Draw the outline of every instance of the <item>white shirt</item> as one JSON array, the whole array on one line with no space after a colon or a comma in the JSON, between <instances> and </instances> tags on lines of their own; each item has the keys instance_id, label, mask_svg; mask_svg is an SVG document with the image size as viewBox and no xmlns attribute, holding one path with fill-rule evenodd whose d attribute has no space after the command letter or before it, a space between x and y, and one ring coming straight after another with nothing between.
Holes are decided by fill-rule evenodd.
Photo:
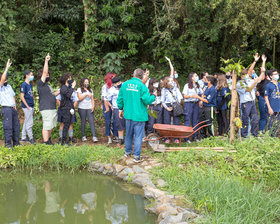
<instances>
[{"instance_id":1,"label":"white shirt","mask_svg":"<svg viewBox=\"0 0 280 224\"><path fill-rule=\"evenodd\" d=\"M197 88L197 87L196 83L191 90L189 87L189 84L187 84L189 83L185 84L184 88L182 94L183 92L183 94L188 96L197 94L198 95L203 93L202 89L201 88ZM187 98L189 99L184 99L184 102L195 102L199 101L198 99L194 98Z\"/></svg>"},{"instance_id":2,"label":"white shirt","mask_svg":"<svg viewBox=\"0 0 280 224\"><path fill-rule=\"evenodd\" d=\"M161 102L165 104L168 103L173 103L177 101L178 102L182 102L180 101L184 98L183 97L179 89L180 88L175 87L171 89L170 90L170 91L169 90L170 89L163 88L161 92ZM172 93L174 94L173 95L170 93L171 90ZM175 98L172 96L174 95L175 97Z\"/></svg>"},{"instance_id":3,"label":"white shirt","mask_svg":"<svg viewBox=\"0 0 280 224\"><path fill-rule=\"evenodd\" d=\"M247 83L243 80L239 81L237 84L237 92L239 93L240 99L240 103L245 103L251 101L255 101L256 95L256 87L253 88L251 92L246 92L246 88L251 86L254 82L256 80L250 79L248 79Z\"/></svg>"},{"instance_id":4,"label":"white shirt","mask_svg":"<svg viewBox=\"0 0 280 224\"><path fill-rule=\"evenodd\" d=\"M113 109L118 109L117 102L118 95L119 93L119 89L114 86L112 86L108 91L107 95L105 96L104 100L108 101L112 101L112 105Z\"/></svg>"},{"instance_id":5,"label":"white shirt","mask_svg":"<svg viewBox=\"0 0 280 224\"><path fill-rule=\"evenodd\" d=\"M11 86L9 84L6 86L0 86L0 102L1 106L15 107L15 102L14 98L15 94Z\"/></svg>"},{"instance_id":6,"label":"white shirt","mask_svg":"<svg viewBox=\"0 0 280 224\"><path fill-rule=\"evenodd\" d=\"M107 88L107 84L104 84L101 89L101 100L105 99L104 98L108 93L109 89Z\"/></svg>"},{"instance_id":7,"label":"white shirt","mask_svg":"<svg viewBox=\"0 0 280 224\"><path fill-rule=\"evenodd\" d=\"M79 101L79 103L78 108L81 109L92 109L92 106L91 97L87 96L81 101ZM88 93L90 91L86 90L86 91L82 93L81 88L78 88L77 91L77 93L80 93L81 95L82 96ZM91 92L93 96L93 92L91 89L92 92Z\"/></svg>"}]
</instances>

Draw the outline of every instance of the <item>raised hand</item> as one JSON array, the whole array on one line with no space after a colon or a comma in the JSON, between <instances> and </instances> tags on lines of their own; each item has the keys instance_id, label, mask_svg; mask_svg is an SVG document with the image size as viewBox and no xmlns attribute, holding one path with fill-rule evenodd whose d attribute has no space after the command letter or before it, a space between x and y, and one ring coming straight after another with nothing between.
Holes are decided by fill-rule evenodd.
<instances>
[{"instance_id":1,"label":"raised hand","mask_svg":"<svg viewBox=\"0 0 280 224\"><path fill-rule=\"evenodd\" d=\"M145 76L149 76L149 70L147 68L144 74Z\"/></svg>"},{"instance_id":2,"label":"raised hand","mask_svg":"<svg viewBox=\"0 0 280 224\"><path fill-rule=\"evenodd\" d=\"M170 58L169 58L166 56L165 55L166 60L170 62L171 61Z\"/></svg>"},{"instance_id":3,"label":"raised hand","mask_svg":"<svg viewBox=\"0 0 280 224\"><path fill-rule=\"evenodd\" d=\"M49 61L51 58L49 54L50 53L48 53L45 59L47 61Z\"/></svg>"},{"instance_id":4,"label":"raised hand","mask_svg":"<svg viewBox=\"0 0 280 224\"><path fill-rule=\"evenodd\" d=\"M10 60L9 58L6 64L6 69L9 69L12 63L11 64Z\"/></svg>"},{"instance_id":5,"label":"raised hand","mask_svg":"<svg viewBox=\"0 0 280 224\"><path fill-rule=\"evenodd\" d=\"M263 67L260 68L261 72L261 73L265 73L266 69Z\"/></svg>"},{"instance_id":6,"label":"raised hand","mask_svg":"<svg viewBox=\"0 0 280 224\"><path fill-rule=\"evenodd\" d=\"M256 62L258 61L260 57L258 53L257 52L254 56L255 63Z\"/></svg>"},{"instance_id":7,"label":"raised hand","mask_svg":"<svg viewBox=\"0 0 280 224\"><path fill-rule=\"evenodd\" d=\"M266 61L267 59L266 55L263 54L261 58L262 58L262 61Z\"/></svg>"}]
</instances>

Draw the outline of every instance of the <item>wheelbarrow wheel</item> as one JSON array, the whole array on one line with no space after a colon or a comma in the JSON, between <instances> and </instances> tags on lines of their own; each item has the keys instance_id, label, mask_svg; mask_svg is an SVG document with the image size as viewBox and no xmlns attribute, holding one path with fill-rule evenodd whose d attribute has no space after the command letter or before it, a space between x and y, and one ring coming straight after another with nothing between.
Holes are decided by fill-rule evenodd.
<instances>
[{"instance_id":1,"label":"wheelbarrow wheel","mask_svg":"<svg viewBox=\"0 0 280 224\"><path fill-rule=\"evenodd\" d=\"M146 142L148 146L149 147L153 148L152 147L159 144L159 138L160 138L156 133L153 133L149 134L146 138Z\"/></svg>"}]
</instances>

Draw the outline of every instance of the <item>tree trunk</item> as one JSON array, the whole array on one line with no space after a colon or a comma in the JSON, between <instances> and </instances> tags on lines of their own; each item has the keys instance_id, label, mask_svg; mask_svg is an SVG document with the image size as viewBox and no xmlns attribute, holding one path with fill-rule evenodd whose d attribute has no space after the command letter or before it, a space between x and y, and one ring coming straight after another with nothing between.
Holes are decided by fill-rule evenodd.
<instances>
[{"instance_id":1,"label":"tree trunk","mask_svg":"<svg viewBox=\"0 0 280 224\"><path fill-rule=\"evenodd\" d=\"M88 17L88 6L87 1L89 0L81 0L83 1L84 13L84 31L87 32L88 28L88 23L87 25Z\"/></svg>"},{"instance_id":2,"label":"tree trunk","mask_svg":"<svg viewBox=\"0 0 280 224\"><path fill-rule=\"evenodd\" d=\"M235 135L235 125L233 120L234 120L236 112L238 100L237 89L236 90L237 79L237 75L236 71L233 71L232 78L232 92L231 105L230 122L230 143L233 143Z\"/></svg>"}]
</instances>

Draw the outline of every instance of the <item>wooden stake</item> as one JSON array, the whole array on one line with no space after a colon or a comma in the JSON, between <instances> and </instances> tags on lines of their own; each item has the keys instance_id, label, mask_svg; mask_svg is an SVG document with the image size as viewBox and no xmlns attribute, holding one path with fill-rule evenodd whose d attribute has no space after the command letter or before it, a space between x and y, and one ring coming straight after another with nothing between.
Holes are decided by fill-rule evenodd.
<instances>
[{"instance_id":1,"label":"wooden stake","mask_svg":"<svg viewBox=\"0 0 280 224\"><path fill-rule=\"evenodd\" d=\"M238 99L237 91L236 87L237 81L237 75L236 71L233 71L232 78L232 93L231 106L230 123L230 143L232 143L234 142L235 130L235 125L233 121L235 117L237 105Z\"/></svg>"}]
</instances>

